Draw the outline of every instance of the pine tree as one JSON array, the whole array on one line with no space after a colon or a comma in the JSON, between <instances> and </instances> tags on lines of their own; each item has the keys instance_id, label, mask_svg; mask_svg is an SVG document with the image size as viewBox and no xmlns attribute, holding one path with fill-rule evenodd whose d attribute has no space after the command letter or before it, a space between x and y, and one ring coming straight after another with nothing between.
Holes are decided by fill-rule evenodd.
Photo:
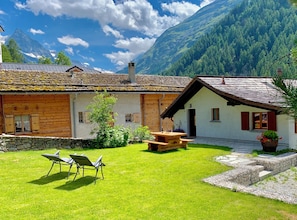
<instances>
[{"instance_id":1,"label":"pine tree","mask_svg":"<svg viewBox=\"0 0 297 220\"><path fill-rule=\"evenodd\" d=\"M12 62L18 63L22 63L24 62L24 58L21 52L20 53L20 49L19 47L15 41L16 40L10 39L8 43L7 48L11 56L12 60Z\"/></svg>"}]
</instances>

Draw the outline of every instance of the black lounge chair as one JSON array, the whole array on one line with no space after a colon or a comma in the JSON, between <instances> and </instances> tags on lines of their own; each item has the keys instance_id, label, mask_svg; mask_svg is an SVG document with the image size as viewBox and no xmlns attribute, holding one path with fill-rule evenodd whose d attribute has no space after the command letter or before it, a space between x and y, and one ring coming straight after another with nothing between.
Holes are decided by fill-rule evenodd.
<instances>
[{"instance_id":1,"label":"black lounge chair","mask_svg":"<svg viewBox=\"0 0 297 220\"><path fill-rule=\"evenodd\" d=\"M55 164L59 164L60 166L60 173L61 171L61 165L69 165L69 169L67 178L69 177L70 171L72 167L73 163L74 162L72 158L61 158L59 154L61 152L59 151L58 151L54 154L42 154L42 156L43 156L50 160L51 162L52 160L52 164L51 167L46 176L48 176L50 173L54 165Z\"/></svg>"},{"instance_id":2,"label":"black lounge chair","mask_svg":"<svg viewBox=\"0 0 297 220\"><path fill-rule=\"evenodd\" d=\"M87 156L83 155L71 155L69 156L73 159L77 166L77 171L73 180L73 181L75 180L77 175L79 172L79 168L82 168L83 170L83 177L84 175L84 169L88 169L86 166L89 167L93 167L89 169L93 169L94 168L96 170L95 179L95 184L97 178L98 170L100 167L102 178L103 180L104 178L103 171L102 167L106 165L102 162L102 155L95 161L97 162L91 162Z\"/></svg>"}]
</instances>

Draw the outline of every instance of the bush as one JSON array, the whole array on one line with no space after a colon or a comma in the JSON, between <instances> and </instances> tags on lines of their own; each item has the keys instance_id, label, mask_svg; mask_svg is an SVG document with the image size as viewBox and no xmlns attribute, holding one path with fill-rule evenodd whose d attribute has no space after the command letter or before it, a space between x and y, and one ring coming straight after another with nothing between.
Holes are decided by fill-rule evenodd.
<instances>
[{"instance_id":1,"label":"bush","mask_svg":"<svg viewBox=\"0 0 297 220\"><path fill-rule=\"evenodd\" d=\"M128 144L129 136L129 129L119 126L115 126L117 127L111 127L107 129L98 131L97 134L97 136L95 140L95 148L105 148L122 147L127 145Z\"/></svg>"},{"instance_id":2,"label":"bush","mask_svg":"<svg viewBox=\"0 0 297 220\"><path fill-rule=\"evenodd\" d=\"M143 141L144 140L151 140L155 138L150 134L150 130L149 130L148 126L138 126L138 127L134 129L135 130L130 129L130 142L135 143L139 143Z\"/></svg>"},{"instance_id":3,"label":"bush","mask_svg":"<svg viewBox=\"0 0 297 220\"><path fill-rule=\"evenodd\" d=\"M263 136L269 139L274 140L278 140L278 138L279 138L277 133L275 131L271 130L266 130L263 134Z\"/></svg>"}]
</instances>

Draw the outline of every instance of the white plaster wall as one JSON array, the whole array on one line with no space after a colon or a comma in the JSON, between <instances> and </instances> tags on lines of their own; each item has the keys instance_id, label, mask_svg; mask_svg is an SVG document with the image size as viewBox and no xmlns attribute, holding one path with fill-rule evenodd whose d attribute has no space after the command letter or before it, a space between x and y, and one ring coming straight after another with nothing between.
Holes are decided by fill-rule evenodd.
<instances>
[{"instance_id":1,"label":"white plaster wall","mask_svg":"<svg viewBox=\"0 0 297 220\"><path fill-rule=\"evenodd\" d=\"M189 133L188 128L187 115L187 111L184 109L180 110L174 115L174 129L182 129L187 133Z\"/></svg>"},{"instance_id":2,"label":"white plaster wall","mask_svg":"<svg viewBox=\"0 0 297 220\"><path fill-rule=\"evenodd\" d=\"M211 91L204 87L185 104L185 109L178 111L174 116L174 123L175 127L179 127L183 129L188 133L188 109L196 109L196 136L222 138L243 140L252 141L257 141L256 137L261 134L262 130L252 130L252 116L250 113L250 130L241 130L241 112L266 112L267 110L241 105L231 106L227 106L227 101ZM278 134L283 137L282 142L283 143L289 144L289 132L288 115L277 115L277 124ZM219 108L220 114L220 121L211 121L211 108Z\"/></svg>"},{"instance_id":3,"label":"white plaster wall","mask_svg":"<svg viewBox=\"0 0 297 220\"><path fill-rule=\"evenodd\" d=\"M79 123L78 118L78 112L83 112L88 111L87 107L93 100L95 93L81 93L83 94L71 95L71 109L72 125L72 129L73 137L82 138L91 138L95 136L90 134L94 126L93 124L89 123ZM125 122L125 115L132 113L140 113L140 99L139 94L114 94L117 98L117 102L115 105L113 111L118 115L115 117L116 121L116 125L122 125L126 127L134 127L141 124L129 122ZM141 123L141 117L140 120Z\"/></svg>"},{"instance_id":4,"label":"white plaster wall","mask_svg":"<svg viewBox=\"0 0 297 220\"><path fill-rule=\"evenodd\" d=\"M290 118L288 119L289 123L288 127L289 133L289 144L290 148L295 149L297 149L297 134L295 134L295 120L292 118Z\"/></svg>"},{"instance_id":5,"label":"white plaster wall","mask_svg":"<svg viewBox=\"0 0 297 220\"><path fill-rule=\"evenodd\" d=\"M78 112L84 112L88 111L86 107L91 103L95 93L84 93L82 94L72 95L71 98L72 109L71 114L72 122L73 130L72 128L73 137L80 138L90 138L94 137L90 134L93 128L93 124L91 123L79 123L78 118Z\"/></svg>"},{"instance_id":6,"label":"white plaster wall","mask_svg":"<svg viewBox=\"0 0 297 220\"><path fill-rule=\"evenodd\" d=\"M118 98L117 102L114 107L114 112L116 112L117 113L116 122L117 125L122 125L126 127L130 127L133 128L137 126L141 125L141 118L140 99L140 95L138 94L116 94L117 99ZM139 113L140 117L139 119L139 123L127 122L125 120L125 115L128 114L133 114L135 113Z\"/></svg>"}]
</instances>

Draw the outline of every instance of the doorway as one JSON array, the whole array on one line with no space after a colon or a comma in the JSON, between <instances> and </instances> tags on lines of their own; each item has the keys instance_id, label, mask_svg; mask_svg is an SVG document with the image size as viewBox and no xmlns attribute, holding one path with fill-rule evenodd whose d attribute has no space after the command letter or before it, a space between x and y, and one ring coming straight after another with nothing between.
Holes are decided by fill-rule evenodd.
<instances>
[{"instance_id":1,"label":"doorway","mask_svg":"<svg viewBox=\"0 0 297 220\"><path fill-rule=\"evenodd\" d=\"M188 119L189 121L188 120L189 130L189 136L194 137L196 137L196 114L195 109L189 109L188 112L189 112L188 115L189 115Z\"/></svg>"}]
</instances>

